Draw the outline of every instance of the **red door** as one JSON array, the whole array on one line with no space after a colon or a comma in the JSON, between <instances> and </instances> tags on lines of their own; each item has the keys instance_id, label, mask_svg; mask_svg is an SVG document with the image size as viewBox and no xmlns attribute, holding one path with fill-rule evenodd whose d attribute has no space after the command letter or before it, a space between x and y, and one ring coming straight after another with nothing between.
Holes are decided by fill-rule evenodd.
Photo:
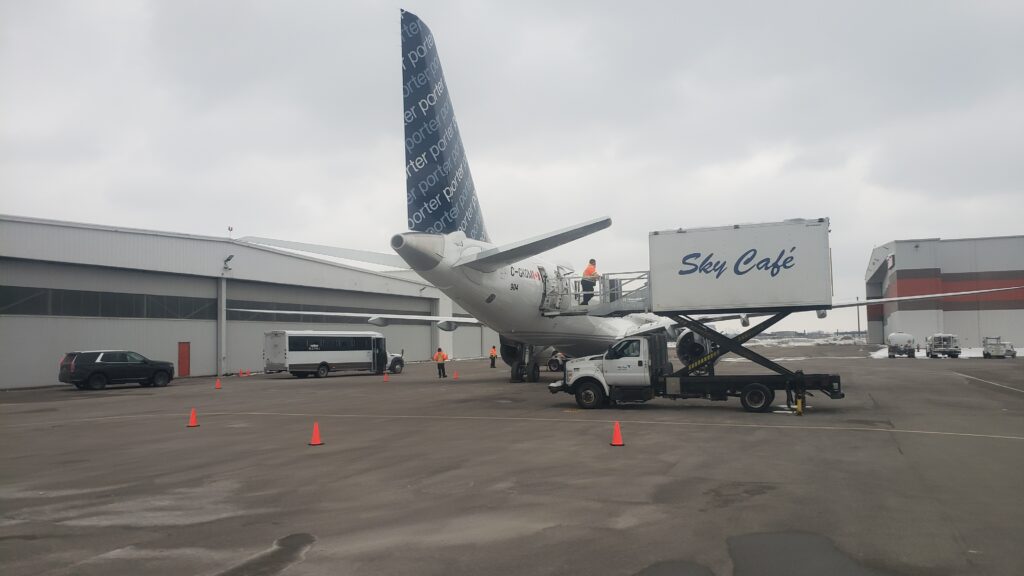
<instances>
[{"instance_id":1,"label":"red door","mask_svg":"<svg viewBox=\"0 0 1024 576\"><path fill-rule=\"evenodd\" d=\"M178 348L177 377L186 377L190 376L190 342L178 342Z\"/></svg>"}]
</instances>

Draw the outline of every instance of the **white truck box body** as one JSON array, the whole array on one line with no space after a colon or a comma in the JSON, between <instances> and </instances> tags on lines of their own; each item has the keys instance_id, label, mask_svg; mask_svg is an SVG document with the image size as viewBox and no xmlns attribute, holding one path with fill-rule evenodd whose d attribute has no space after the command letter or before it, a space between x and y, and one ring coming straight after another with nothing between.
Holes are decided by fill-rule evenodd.
<instances>
[{"instance_id":1,"label":"white truck box body","mask_svg":"<svg viewBox=\"0 0 1024 576\"><path fill-rule=\"evenodd\" d=\"M651 304L653 312L745 312L786 309L830 309L832 304L832 285L829 243L829 219L790 219L783 222L650 232L650 284Z\"/></svg>"}]
</instances>

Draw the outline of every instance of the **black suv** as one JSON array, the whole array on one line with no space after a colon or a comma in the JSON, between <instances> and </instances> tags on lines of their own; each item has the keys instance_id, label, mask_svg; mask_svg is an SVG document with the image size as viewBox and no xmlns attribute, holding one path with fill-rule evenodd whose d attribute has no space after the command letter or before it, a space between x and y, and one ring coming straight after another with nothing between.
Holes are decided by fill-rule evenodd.
<instances>
[{"instance_id":1,"label":"black suv","mask_svg":"<svg viewBox=\"0 0 1024 576\"><path fill-rule=\"evenodd\" d=\"M160 387L167 386L174 375L174 364L169 362L150 360L137 353L129 351L84 351L67 353L59 365L59 381L72 384L80 389L90 389L97 390L105 388L107 384L137 382L146 387L153 386Z\"/></svg>"}]
</instances>

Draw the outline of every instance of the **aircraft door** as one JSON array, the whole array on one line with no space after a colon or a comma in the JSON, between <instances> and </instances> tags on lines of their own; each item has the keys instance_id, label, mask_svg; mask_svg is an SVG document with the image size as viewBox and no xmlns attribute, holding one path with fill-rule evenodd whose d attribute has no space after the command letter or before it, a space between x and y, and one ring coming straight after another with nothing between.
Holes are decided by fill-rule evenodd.
<instances>
[{"instance_id":1,"label":"aircraft door","mask_svg":"<svg viewBox=\"0 0 1024 576\"><path fill-rule=\"evenodd\" d=\"M629 339L621 341L612 347L605 355L604 364L605 373L615 385L629 387L642 387L648 385L648 368L644 363L641 353L641 339Z\"/></svg>"}]
</instances>

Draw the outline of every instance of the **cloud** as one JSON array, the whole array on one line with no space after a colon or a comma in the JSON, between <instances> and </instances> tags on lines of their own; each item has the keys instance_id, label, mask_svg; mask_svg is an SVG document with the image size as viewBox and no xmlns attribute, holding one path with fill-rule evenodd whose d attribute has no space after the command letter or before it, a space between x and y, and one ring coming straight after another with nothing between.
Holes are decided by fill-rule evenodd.
<instances>
[{"instance_id":1,"label":"cloud","mask_svg":"<svg viewBox=\"0 0 1024 576\"><path fill-rule=\"evenodd\" d=\"M644 269L649 230L830 216L837 298L863 294L863 272L872 247L893 239L926 236L947 238L1021 233L1017 214L1024 213L1024 169L1016 157L1024 146L1024 72L1017 61L1024 50L1024 8L1013 2L912 5L872 2L836 5L807 2L756 4L565 2L406 2L434 31L488 227L496 241L512 241L601 215L612 215L614 227L552 254L577 266L596 256L606 271ZM388 236L405 227L398 2L58 2L4 3L0 17L0 182L5 192L0 210L16 214L220 235L231 225L240 233L387 251ZM852 327L852 320L800 321L808 328Z\"/></svg>"}]
</instances>

